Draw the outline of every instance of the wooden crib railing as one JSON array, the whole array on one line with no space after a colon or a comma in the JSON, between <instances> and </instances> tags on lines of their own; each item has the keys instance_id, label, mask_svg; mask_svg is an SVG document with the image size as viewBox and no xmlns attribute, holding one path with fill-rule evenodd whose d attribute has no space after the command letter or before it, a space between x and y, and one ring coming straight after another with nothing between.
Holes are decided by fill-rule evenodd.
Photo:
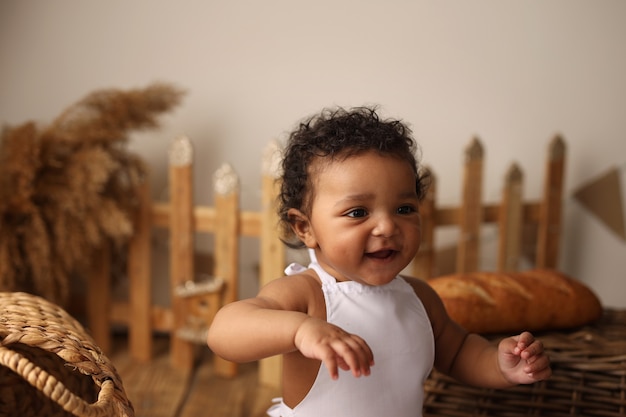
<instances>
[{"instance_id":1,"label":"wooden crib railing","mask_svg":"<svg viewBox=\"0 0 626 417\"><path fill-rule=\"evenodd\" d=\"M279 239L276 228L277 218L274 207L276 191L276 171L279 148L276 142L269 143L263 159L262 190L262 212L242 211L239 206L240 191L238 176L227 163L221 166L214 175L214 206L194 206L193 187L193 151L191 143L186 137L179 137L172 143L169 154L169 180L170 202L151 202L148 181L137 191L141 204L135 220L135 234L129 246L128 260L129 293L127 302L114 301L111 297L111 283L108 253L102 253L90 281L88 300L88 319L91 332L104 351L110 349L112 324L128 326L130 355L135 359L144 362L152 359L153 351L152 341L154 331L169 333L171 337L170 356L172 364L178 368L189 369L193 366L196 344L205 344L207 329L214 315L221 306L237 299L239 274L239 239L242 235L260 238L260 280L261 284L281 275L285 264L285 249ZM152 300L152 252L151 237L154 228L168 229L169 235L169 273L171 306L155 305ZM214 265L213 278L205 282L196 281L194 261L196 232L214 234ZM236 374L236 365L216 358L215 366L218 373L231 376Z\"/></svg>"},{"instance_id":2,"label":"wooden crib railing","mask_svg":"<svg viewBox=\"0 0 626 417\"><path fill-rule=\"evenodd\" d=\"M478 139L474 139L466 149L461 205L454 207L439 207L436 202L437 180L432 172L432 183L427 196L420 209L422 218L422 244L413 266L413 275L427 279L437 275L436 262L435 230L440 227L458 227L459 233L455 270L459 272L472 272L480 269L481 227L487 224L497 224L499 232L497 270L518 270L525 254L522 250L524 231L530 227L535 230L536 240L533 246L534 258L530 263L537 267L556 268L558 264L561 228L561 211L565 162L565 144L560 136L556 136L550 143L547 150L542 198L538 201L524 200L523 193L523 172L517 164L512 164L505 176L501 202L496 204L485 204L482 200L482 176L484 161L483 147Z\"/></svg>"}]
</instances>

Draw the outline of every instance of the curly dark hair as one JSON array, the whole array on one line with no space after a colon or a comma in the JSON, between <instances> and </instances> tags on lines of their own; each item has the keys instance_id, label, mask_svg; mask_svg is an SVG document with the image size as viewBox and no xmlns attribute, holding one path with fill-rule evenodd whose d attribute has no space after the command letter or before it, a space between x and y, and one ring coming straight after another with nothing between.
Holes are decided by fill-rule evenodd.
<instances>
[{"instance_id":1,"label":"curly dark hair","mask_svg":"<svg viewBox=\"0 0 626 417\"><path fill-rule=\"evenodd\" d=\"M332 161L341 160L370 151L374 151L382 155L391 156L409 163L415 173L417 197L421 200L425 197L428 184L428 172L419 169L416 154L419 148L412 136L412 131L400 120L381 120L375 107L358 107L347 110L341 107L332 109L326 108L320 113L302 121L289 136L282 162L282 179L280 193L278 197L278 212L282 229L282 241L291 248L303 248L305 244L296 238L291 228L292 220L288 214L289 208L296 208L306 214L310 214L310 204L313 199L313 188L310 169L312 162L317 158L325 157Z\"/></svg>"}]
</instances>

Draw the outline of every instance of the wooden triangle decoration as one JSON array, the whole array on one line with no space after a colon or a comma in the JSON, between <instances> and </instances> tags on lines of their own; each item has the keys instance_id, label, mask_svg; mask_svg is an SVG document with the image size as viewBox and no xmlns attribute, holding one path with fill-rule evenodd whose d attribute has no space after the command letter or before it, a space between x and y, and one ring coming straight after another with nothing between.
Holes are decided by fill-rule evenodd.
<instances>
[{"instance_id":1,"label":"wooden triangle decoration","mask_svg":"<svg viewBox=\"0 0 626 417\"><path fill-rule=\"evenodd\" d=\"M624 199L622 193L623 188L620 180L621 174L620 169L616 168L612 168L606 173L584 185L574 193L574 198L615 233L626 241L626 230L624 218Z\"/></svg>"}]
</instances>

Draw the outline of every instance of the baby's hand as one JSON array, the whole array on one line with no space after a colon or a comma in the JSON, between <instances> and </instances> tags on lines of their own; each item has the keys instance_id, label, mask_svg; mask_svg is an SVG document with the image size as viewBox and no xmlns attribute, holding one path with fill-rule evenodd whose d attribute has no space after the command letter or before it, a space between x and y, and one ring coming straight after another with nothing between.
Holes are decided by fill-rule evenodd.
<instances>
[{"instance_id":1,"label":"baby's hand","mask_svg":"<svg viewBox=\"0 0 626 417\"><path fill-rule=\"evenodd\" d=\"M358 336L346 332L340 328L323 320L308 317L299 327L295 336L295 345L305 357L321 360L328 369L332 379L338 379L338 368L345 370L351 370L354 377L366 376L370 374L370 367L374 364L372 351L364 340Z\"/></svg>"},{"instance_id":2,"label":"baby's hand","mask_svg":"<svg viewBox=\"0 0 626 417\"><path fill-rule=\"evenodd\" d=\"M508 338L501 341L498 348L498 362L501 370L506 379L515 384L527 384L546 379L552 374L549 358L545 353L543 343L535 338L531 333L524 332L518 336Z\"/></svg>"}]
</instances>

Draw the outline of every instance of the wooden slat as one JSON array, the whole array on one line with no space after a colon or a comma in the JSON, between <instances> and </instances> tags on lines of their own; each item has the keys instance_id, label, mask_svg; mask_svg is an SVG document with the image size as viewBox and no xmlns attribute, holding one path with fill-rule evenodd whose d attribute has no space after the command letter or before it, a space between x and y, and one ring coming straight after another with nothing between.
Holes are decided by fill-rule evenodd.
<instances>
[{"instance_id":1,"label":"wooden slat","mask_svg":"<svg viewBox=\"0 0 626 417\"><path fill-rule=\"evenodd\" d=\"M152 288L151 253L151 231L152 225L151 212L151 201L149 184L146 180L137 190L137 195L140 203L134 219L134 235L130 242L127 268L130 278L129 298L130 306L129 317L133 317L129 322L129 347L131 356L138 361L145 362L152 360L152 333L151 316Z\"/></svg>"},{"instance_id":2,"label":"wooden slat","mask_svg":"<svg viewBox=\"0 0 626 417\"><path fill-rule=\"evenodd\" d=\"M200 206L195 206L192 210L195 230L199 232L204 232L211 233L215 231L215 223L216 212L214 207ZM167 203L159 203L157 202L152 205L153 226L168 229L170 224L170 215L171 205Z\"/></svg>"},{"instance_id":3,"label":"wooden slat","mask_svg":"<svg viewBox=\"0 0 626 417\"><path fill-rule=\"evenodd\" d=\"M436 179L434 174L428 170L430 177L430 186L424 199L419 206L421 221L421 242L419 250L413 262L413 272L414 276L424 280L435 276L435 258L434 241L435 221Z\"/></svg>"},{"instance_id":4,"label":"wooden slat","mask_svg":"<svg viewBox=\"0 0 626 417\"><path fill-rule=\"evenodd\" d=\"M479 266L480 246L480 227L483 216L482 209L482 183L483 149L477 138L474 138L466 150L465 157L464 176L462 206L460 212L459 221L460 231L457 258L457 272L469 272L478 270Z\"/></svg>"},{"instance_id":5,"label":"wooden slat","mask_svg":"<svg viewBox=\"0 0 626 417\"><path fill-rule=\"evenodd\" d=\"M260 237L262 232L261 233L262 213L257 212L245 211L240 212L240 232L241 236L254 237Z\"/></svg>"},{"instance_id":6,"label":"wooden slat","mask_svg":"<svg viewBox=\"0 0 626 417\"><path fill-rule=\"evenodd\" d=\"M280 240L277 232L279 218L277 212L276 201L280 188L280 184L277 180L278 172L278 163L280 156L280 148L276 142L271 142L265 150L262 181L261 237L260 235L261 245L260 285L263 286L283 275L286 264L286 257L284 244ZM275 356L259 361L259 383L265 386L279 388L282 383L282 360L280 356Z\"/></svg>"},{"instance_id":7,"label":"wooden slat","mask_svg":"<svg viewBox=\"0 0 626 417\"><path fill-rule=\"evenodd\" d=\"M150 327L153 331L166 333L171 332L174 327L173 322L173 317L171 309L166 307L154 305L150 307ZM111 322L120 325L124 325L128 326L133 319L130 312L131 308L129 302L119 301L114 301L111 306L111 315L110 313Z\"/></svg>"},{"instance_id":8,"label":"wooden slat","mask_svg":"<svg viewBox=\"0 0 626 417\"><path fill-rule=\"evenodd\" d=\"M456 226L460 225L461 207L440 207L435 209L434 221L436 226ZM540 210L541 202L529 201L522 204L523 216L524 222L537 223L540 217ZM500 214L500 206L495 204L489 204L482 206L482 223L485 224L499 222Z\"/></svg>"},{"instance_id":9,"label":"wooden slat","mask_svg":"<svg viewBox=\"0 0 626 417\"><path fill-rule=\"evenodd\" d=\"M237 176L230 165L224 164L214 175L216 220L215 241L215 268L214 275L223 279L226 284L222 299L223 306L238 299L239 255L238 237L239 233L239 221L237 213L239 212L239 181ZM231 377L237 375L237 364L226 361L215 355L215 371L221 375Z\"/></svg>"},{"instance_id":10,"label":"wooden slat","mask_svg":"<svg viewBox=\"0 0 626 417\"><path fill-rule=\"evenodd\" d=\"M170 217L170 203L163 203L155 202L152 206L152 214L151 214L154 227L167 228L169 227Z\"/></svg>"},{"instance_id":11,"label":"wooden slat","mask_svg":"<svg viewBox=\"0 0 626 417\"><path fill-rule=\"evenodd\" d=\"M215 232L215 207L195 206L193 212L195 228L196 232L212 233ZM261 233L261 213L250 211L241 211L238 213L239 219L240 235L250 237L259 237ZM159 203L154 203L152 209L153 223L154 227L169 228L170 208L169 204Z\"/></svg>"},{"instance_id":12,"label":"wooden slat","mask_svg":"<svg viewBox=\"0 0 626 417\"><path fill-rule=\"evenodd\" d=\"M517 271L521 252L522 236L523 214L522 200L523 180L523 173L517 164L513 164L510 168L506 175L502 201L500 208L499 231L498 270L505 271Z\"/></svg>"},{"instance_id":13,"label":"wooden slat","mask_svg":"<svg viewBox=\"0 0 626 417\"><path fill-rule=\"evenodd\" d=\"M210 233L216 231L217 219L217 209L213 207L199 206L193 207L194 225L196 232L206 232Z\"/></svg>"},{"instance_id":14,"label":"wooden slat","mask_svg":"<svg viewBox=\"0 0 626 417\"><path fill-rule=\"evenodd\" d=\"M248 237L259 237L261 233L262 212L242 211L239 213L240 231L240 235ZM215 211L213 207L196 206L194 209L194 222L196 232L214 233L215 229ZM457 226L459 222L461 207L443 207L436 207L434 213L434 221L436 226ZM153 203L152 208L153 227L168 228L170 216L170 205L162 203ZM482 223L494 223L498 222L500 209L499 204L485 204L482 208ZM528 201L523 204L525 221L537 222L539 218L540 201Z\"/></svg>"},{"instance_id":15,"label":"wooden slat","mask_svg":"<svg viewBox=\"0 0 626 417\"><path fill-rule=\"evenodd\" d=\"M545 178L543 200L541 204L540 217L538 229L537 254L536 263L538 267L547 268L557 268L558 263L561 229L561 209L563 190L563 185L565 158L565 146L564 142L560 136L556 136L551 142L549 146L549 155L547 165L547 170Z\"/></svg>"},{"instance_id":16,"label":"wooden slat","mask_svg":"<svg viewBox=\"0 0 626 417\"><path fill-rule=\"evenodd\" d=\"M105 354L109 353L111 348L111 323L109 314L111 303L112 292L111 285L111 248L109 242L104 242L95 257L92 270L92 276L88 283L86 301L86 309L90 332L95 341Z\"/></svg>"},{"instance_id":17,"label":"wooden slat","mask_svg":"<svg viewBox=\"0 0 626 417\"><path fill-rule=\"evenodd\" d=\"M169 184L170 196L170 220L169 224L170 240L170 281L171 289L170 294L174 295L178 286L194 279L194 245L193 187L192 166L193 153L189 139L185 137L179 137L174 141L170 150ZM192 343L177 337L172 332L170 357L173 366L183 369L191 369L194 361L194 347ZM172 296L171 302L175 329L183 328L187 314L184 300L180 297Z\"/></svg>"}]
</instances>

